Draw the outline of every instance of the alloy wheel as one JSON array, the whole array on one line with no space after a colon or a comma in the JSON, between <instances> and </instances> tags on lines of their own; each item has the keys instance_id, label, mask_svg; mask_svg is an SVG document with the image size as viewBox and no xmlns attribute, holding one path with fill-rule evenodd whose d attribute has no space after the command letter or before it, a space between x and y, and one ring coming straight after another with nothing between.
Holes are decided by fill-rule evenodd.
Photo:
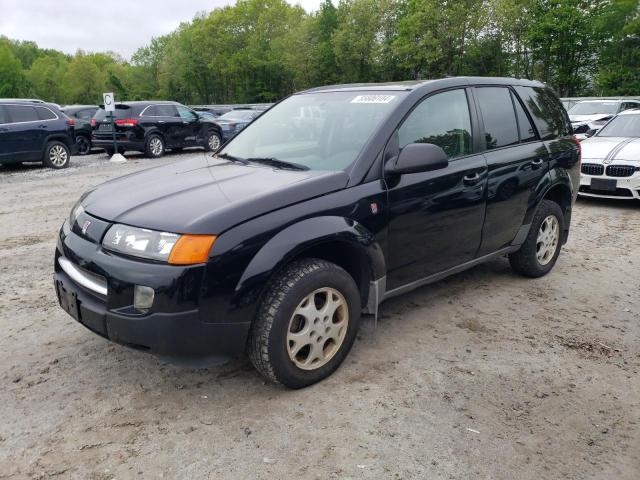
<instances>
[{"instance_id":1,"label":"alloy wheel","mask_svg":"<svg viewBox=\"0 0 640 480\"><path fill-rule=\"evenodd\" d=\"M291 317L287 332L287 351L292 362L299 368L303 370L315 370L328 363L340 349L344 341L348 329L349 315L348 306L344 296L338 290L331 288L322 288L314 291L308 295L301 301Z\"/></svg>"},{"instance_id":2,"label":"alloy wheel","mask_svg":"<svg viewBox=\"0 0 640 480\"><path fill-rule=\"evenodd\" d=\"M154 156L158 156L162 153L163 149L163 145L161 139L157 137L155 137L151 139L150 144L150 149L152 153Z\"/></svg>"},{"instance_id":3,"label":"alloy wheel","mask_svg":"<svg viewBox=\"0 0 640 480\"><path fill-rule=\"evenodd\" d=\"M559 222L555 215L548 215L543 221L540 226L536 243L536 254L538 262L543 266L548 264L554 257L558 244L560 235Z\"/></svg>"},{"instance_id":4,"label":"alloy wheel","mask_svg":"<svg viewBox=\"0 0 640 480\"><path fill-rule=\"evenodd\" d=\"M211 134L208 140L208 144L209 148L213 151L217 150L220 146L220 138L215 134Z\"/></svg>"},{"instance_id":5,"label":"alloy wheel","mask_svg":"<svg viewBox=\"0 0 640 480\"><path fill-rule=\"evenodd\" d=\"M66 149L60 145L55 145L50 148L49 153L49 159L52 165L57 167L61 167L65 165L68 160L68 153Z\"/></svg>"},{"instance_id":6,"label":"alloy wheel","mask_svg":"<svg viewBox=\"0 0 640 480\"><path fill-rule=\"evenodd\" d=\"M78 154L81 155L85 155L89 153L91 148L90 142L87 138L83 136L79 136L76 141L76 145L78 150Z\"/></svg>"}]
</instances>

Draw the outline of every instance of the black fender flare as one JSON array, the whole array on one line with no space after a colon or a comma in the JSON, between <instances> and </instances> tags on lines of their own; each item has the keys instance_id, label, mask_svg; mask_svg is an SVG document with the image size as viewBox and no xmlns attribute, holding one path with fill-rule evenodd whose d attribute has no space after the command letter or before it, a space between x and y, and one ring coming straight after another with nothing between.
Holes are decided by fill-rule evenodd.
<instances>
[{"instance_id":1,"label":"black fender flare","mask_svg":"<svg viewBox=\"0 0 640 480\"><path fill-rule=\"evenodd\" d=\"M336 216L322 216L305 219L288 226L269 239L254 256L245 269L235 288L236 295L255 288L264 288L271 276L279 271L293 259L303 254L305 250L309 250L323 244L336 242L345 244L365 260L371 282L384 277L386 273L386 263L382 249L370 231L360 223L344 217Z\"/></svg>"}]
</instances>

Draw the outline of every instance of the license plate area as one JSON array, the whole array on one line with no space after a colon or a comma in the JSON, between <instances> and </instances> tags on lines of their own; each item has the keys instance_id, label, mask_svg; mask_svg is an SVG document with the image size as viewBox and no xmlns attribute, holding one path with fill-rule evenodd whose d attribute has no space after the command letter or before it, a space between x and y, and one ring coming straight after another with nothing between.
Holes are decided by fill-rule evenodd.
<instances>
[{"instance_id":1,"label":"license plate area","mask_svg":"<svg viewBox=\"0 0 640 480\"><path fill-rule=\"evenodd\" d=\"M591 188L596 190L609 191L616 191L617 187L617 180L613 179L607 179L591 178Z\"/></svg>"},{"instance_id":2,"label":"license plate area","mask_svg":"<svg viewBox=\"0 0 640 480\"><path fill-rule=\"evenodd\" d=\"M56 284L58 296L61 307L75 319L80 322L80 317L79 302L76 293L72 291L67 289L61 281L57 281Z\"/></svg>"},{"instance_id":3,"label":"license plate area","mask_svg":"<svg viewBox=\"0 0 640 480\"><path fill-rule=\"evenodd\" d=\"M112 127L111 123L107 123L105 124L100 124L98 128L99 131L102 132L110 132L112 131Z\"/></svg>"}]
</instances>

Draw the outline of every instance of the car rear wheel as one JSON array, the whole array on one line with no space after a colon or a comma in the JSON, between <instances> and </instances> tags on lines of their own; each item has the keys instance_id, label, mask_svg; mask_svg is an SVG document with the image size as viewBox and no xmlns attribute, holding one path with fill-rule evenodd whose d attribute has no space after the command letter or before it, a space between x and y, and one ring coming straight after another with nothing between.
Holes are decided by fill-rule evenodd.
<instances>
[{"instance_id":1,"label":"car rear wheel","mask_svg":"<svg viewBox=\"0 0 640 480\"><path fill-rule=\"evenodd\" d=\"M160 157L164 154L165 150L165 145L163 139L158 135L151 135L147 140L145 153L147 157L154 158Z\"/></svg>"},{"instance_id":2,"label":"car rear wheel","mask_svg":"<svg viewBox=\"0 0 640 480\"><path fill-rule=\"evenodd\" d=\"M320 381L334 372L342 363L352 346L356 336L361 312L359 292L353 278L342 268L332 263L317 259L305 259L293 263L285 268L269 285L260 306L249 337L248 348L249 357L257 370L270 381L280 383L290 388L302 388Z\"/></svg>"},{"instance_id":3,"label":"car rear wheel","mask_svg":"<svg viewBox=\"0 0 640 480\"><path fill-rule=\"evenodd\" d=\"M513 270L525 276L537 278L547 274L554 266L560 253L562 242L562 233L564 229L564 215L559 205L553 201L543 200L540 204L534 216L528 236L519 250L508 257Z\"/></svg>"},{"instance_id":4,"label":"car rear wheel","mask_svg":"<svg viewBox=\"0 0 640 480\"><path fill-rule=\"evenodd\" d=\"M70 152L67 146L63 142L57 141L52 141L47 144L45 151L43 160L45 165L51 168L60 169L68 167L70 158Z\"/></svg>"},{"instance_id":5,"label":"car rear wheel","mask_svg":"<svg viewBox=\"0 0 640 480\"><path fill-rule=\"evenodd\" d=\"M215 151L219 149L221 145L222 141L220 135L215 132L209 132L209 133L206 139L205 146L205 151Z\"/></svg>"},{"instance_id":6,"label":"car rear wheel","mask_svg":"<svg viewBox=\"0 0 640 480\"><path fill-rule=\"evenodd\" d=\"M82 135L78 135L76 138L76 145L78 154L83 156L89 154L91 150L91 140L86 136Z\"/></svg>"}]
</instances>

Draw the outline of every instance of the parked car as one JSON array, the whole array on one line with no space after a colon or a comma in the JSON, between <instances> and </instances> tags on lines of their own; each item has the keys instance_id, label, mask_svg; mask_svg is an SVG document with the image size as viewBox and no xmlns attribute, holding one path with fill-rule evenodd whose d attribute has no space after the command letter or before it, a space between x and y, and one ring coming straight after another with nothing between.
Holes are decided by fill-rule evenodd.
<instances>
[{"instance_id":1,"label":"parked car","mask_svg":"<svg viewBox=\"0 0 640 480\"><path fill-rule=\"evenodd\" d=\"M74 120L75 124L74 126L77 150L78 155L86 155L90 153L92 148L91 138L92 132L91 120L99 108L97 105L69 105L61 108L61 111Z\"/></svg>"},{"instance_id":2,"label":"parked car","mask_svg":"<svg viewBox=\"0 0 640 480\"><path fill-rule=\"evenodd\" d=\"M583 159L579 191L580 195L584 196L623 199L640 199L640 110L629 110L620 113L599 130L596 134L582 142Z\"/></svg>"},{"instance_id":3,"label":"parked car","mask_svg":"<svg viewBox=\"0 0 640 480\"><path fill-rule=\"evenodd\" d=\"M263 114L214 154L135 173L106 183L83 194L61 228L55 255L55 284L61 306L80 323L110 340L166 356L237 355L246 350L255 367L268 379L295 388L307 386L328 376L341 364L355 340L362 311L376 315L381 301L492 259L507 256L515 272L537 278L551 271L568 236L579 176L580 149L558 97L542 83L524 80L468 77L378 85L353 85L317 88L290 96ZM304 107L319 108L326 121L310 135L301 136L293 117ZM501 194L498 185L515 177L518 181ZM487 197L490 177L496 187Z\"/></svg>"},{"instance_id":4,"label":"parked car","mask_svg":"<svg viewBox=\"0 0 640 480\"><path fill-rule=\"evenodd\" d=\"M140 101L136 102L125 102L116 104L114 113L116 138L119 153L129 150L140 151L153 158L162 156L167 149L178 151L186 147L202 146L208 151L214 151L220 147L222 139L221 129L215 122L199 115L191 109L176 102L156 101ZM110 115L100 105L91 122L93 130L92 141L93 146L105 149L110 156L114 153L112 134L112 124Z\"/></svg>"},{"instance_id":5,"label":"parked car","mask_svg":"<svg viewBox=\"0 0 640 480\"><path fill-rule=\"evenodd\" d=\"M621 112L630 109L640 108L640 101L631 99L611 100L584 100L575 104L568 112L574 132L580 141L587 137L586 133L591 130L596 131L609 121L612 117Z\"/></svg>"},{"instance_id":6,"label":"parked car","mask_svg":"<svg viewBox=\"0 0 640 480\"><path fill-rule=\"evenodd\" d=\"M237 108L218 117L215 121L219 126L222 133L222 140L225 142L236 135L263 112L258 110L246 108Z\"/></svg>"},{"instance_id":7,"label":"parked car","mask_svg":"<svg viewBox=\"0 0 640 480\"><path fill-rule=\"evenodd\" d=\"M53 104L35 102L27 100L6 100L0 99L0 164L31 162L41 162L48 167L56 169L66 168L75 149L74 121L68 117Z\"/></svg>"}]
</instances>

